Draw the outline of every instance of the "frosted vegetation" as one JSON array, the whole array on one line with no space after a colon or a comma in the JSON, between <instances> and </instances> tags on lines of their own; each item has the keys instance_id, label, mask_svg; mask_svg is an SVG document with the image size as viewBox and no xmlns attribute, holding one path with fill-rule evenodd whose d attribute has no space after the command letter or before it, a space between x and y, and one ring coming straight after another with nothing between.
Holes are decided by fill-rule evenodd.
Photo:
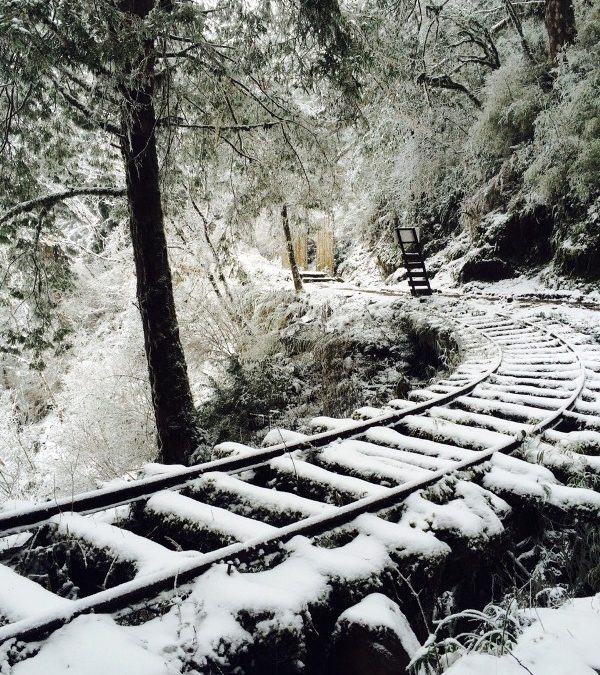
<instances>
[{"instance_id":1,"label":"frosted vegetation","mask_svg":"<svg viewBox=\"0 0 600 675\"><path fill-rule=\"evenodd\" d=\"M164 471L180 461L161 435L177 415L161 420L155 389L165 341L177 345L162 383L178 380L189 443L180 460L190 464L302 438L304 434L347 426L351 415L367 419L393 399L427 400L426 382L458 364L463 354L457 336L415 302L341 291L294 292L291 274L282 268L282 207L287 207L292 234L307 236L309 261L315 266L315 239L325 227L335 235L335 273L360 286L398 282L400 258L391 233L397 224L420 227L430 270L438 288L506 280L527 289L531 282L595 292L600 276L600 4L589 0L573 0L574 27L557 49L543 13L548 6L570 8L569 0L448 0L430 4L401 0L166 1L0 0L0 509ZM495 589L488 568L473 571L474 585L488 575L490 605L461 611L452 605L452 591L436 599L435 622L420 646L397 603L376 592L353 605L356 589L370 593L392 565L391 553L444 559L452 549L433 535L439 530L465 539L474 551L503 534L511 494L587 518L598 512L599 431L551 431L546 436L557 444L527 444L520 459L494 456L480 487L467 472L407 498L400 524L365 515L356 521L358 537L329 548L298 539L287 543L285 562L259 573L231 574L220 564L195 581L188 602L177 603L143 626L120 626L107 616L80 616L13 673L60 672L91 659L90 672L109 673L104 662L116 654L129 673L191 672L191 659L220 668L238 646L261 641L236 620L250 606L273 617L262 626L277 652L303 658L307 604L315 597L323 608L344 597L333 640L342 639L346 623L379 621L399 635L415 674L521 673L521 660L543 664L538 674L600 672L599 651L588 648L598 630L598 596L600 581L598 528L586 521L536 523L518 555L538 562ZM167 514L192 524L189 535L225 543L264 535L292 518L328 513L337 507L315 501L319 489L335 504L388 490L355 474L399 484L455 460L452 440L466 445L458 460L515 432L516 422L496 419L495 430L464 427L465 410L439 408L425 421L405 416L406 436L388 428L370 429L367 442L348 439L323 451L318 465L289 455L271 461L272 488L301 484L311 498L235 480L225 473L206 474L188 488L193 499L173 491L153 495L144 506L147 526ZM67 551L76 535L82 557L99 547L119 565L87 571L80 583L85 595L109 579L142 576L199 554L164 547L132 531L121 537L117 510L93 518L63 513L52 521ZM70 579L57 576L59 597L3 566L0 593L12 620L67 606L79 591ZM143 254L138 215L154 206L149 222L166 235L165 249ZM420 464L397 468L372 452L377 440L400 452L420 451ZM150 149L157 152L158 168L137 195L137 222L131 186ZM565 311L566 323L598 339L597 319ZM159 305L152 334L146 303L171 275L172 285ZM139 97L151 99L152 115L134 144ZM471 396L470 420L489 413L490 398ZM40 560L28 554L16 565L34 579ZM505 392L505 411L524 407L522 396ZM598 412L595 395L578 403L580 414ZM154 288L142 286L160 258ZM436 432L437 442L419 437L418 429ZM564 651L565 671L557 670L556 656ZM249 520L268 513L274 522Z\"/></svg>"},{"instance_id":2,"label":"frosted vegetation","mask_svg":"<svg viewBox=\"0 0 600 675\"><path fill-rule=\"evenodd\" d=\"M260 4L204 14L197 29L229 49L234 63L227 72L209 75L194 63L173 78L172 113L178 122L203 100L206 130L173 125L158 137L164 207L180 328L204 440L196 460L217 440L258 440L275 420L301 429L304 418L319 413L343 416L359 404L376 404L402 385L406 363L393 370L364 365L379 334L358 338L351 327L338 339L328 337L339 325L314 313L349 309L307 306L279 288L290 282L273 271L281 253L280 204L289 203L293 231L312 234L326 222L336 233L338 270L348 278L384 279L399 266L390 231L394 223L421 225L428 254L436 253L433 272L455 258L454 281L503 277L538 268L589 280L598 277L600 136L598 82L600 11L597 4L575 1L577 40L550 62L540 2L518 4L520 35L501 7L474 0L446 3L435 17L408 3L342 3L333 37L311 31L324 17L291 13L295 43L283 52L276 41L287 29ZM0 407L0 496L10 500L74 489L94 480L117 477L155 456L155 431L135 293L135 282L124 199L109 195L79 197L3 220L0 225ZM68 103L82 86L76 71L62 84L52 69L34 79L32 62L23 60L10 102L2 102L6 133L2 146L0 204L4 213L21 201L77 185L122 185L124 180L117 146ZM23 46L34 2L19 9L8 1L1 31L7 55ZM408 343L401 329L384 335L389 366ZM252 97L234 82L237 68L254 88ZM110 114L110 100L94 100L98 116ZM227 130L238 122L252 129ZM247 41L237 40L238 31L247 31ZM364 390L367 380L377 391Z\"/></svg>"}]
</instances>

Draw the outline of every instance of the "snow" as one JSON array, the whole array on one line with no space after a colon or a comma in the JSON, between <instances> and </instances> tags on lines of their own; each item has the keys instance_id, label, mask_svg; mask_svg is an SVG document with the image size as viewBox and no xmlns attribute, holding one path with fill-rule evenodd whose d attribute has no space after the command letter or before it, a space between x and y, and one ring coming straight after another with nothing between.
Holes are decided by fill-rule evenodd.
<instances>
[{"instance_id":1,"label":"snow","mask_svg":"<svg viewBox=\"0 0 600 675\"><path fill-rule=\"evenodd\" d=\"M223 473L211 472L206 474L190 485L190 490L202 492L207 489L209 493L225 498L230 508L233 507L244 515L250 515L258 509L278 514L286 514L295 518L304 518L334 511L334 506L303 497L289 492L260 487Z\"/></svg>"},{"instance_id":2,"label":"snow","mask_svg":"<svg viewBox=\"0 0 600 675\"><path fill-rule=\"evenodd\" d=\"M410 659L416 653L420 645L407 619L396 603L380 593L372 593L355 605L344 611L338 619L338 625L345 623L364 625L374 631L380 628L389 630L398 636L403 647Z\"/></svg>"},{"instance_id":3,"label":"snow","mask_svg":"<svg viewBox=\"0 0 600 675\"><path fill-rule=\"evenodd\" d=\"M97 522L90 518L75 513L58 515L51 518L50 522L55 525L58 533L68 538L74 537L83 541L97 549L107 550L110 555L118 559L131 562L135 564L138 575L146 575L175 566L183 560L188 560L201 554L194 552L174 552L146 538L104 522Z\"/></svg>"},{"instance_id":4,"label":"snow","mask_svg":"<svg viewBox=\"0 0 600 675\"><path fill-rule=\"evenodd\" d=\"M223 496L229 505L238 509L244 514L251 515L254 510L260 507L279 514L286 513L295 517L302 518L334 511L334 506L299 496L290 492L260 487L243 481L233 476L217 472L210 472L193 482L190 486L191 491L208 489L210 493Z\"/></svg>"},{"instance_id":5,"label":"snow","mask_svg":"<svg viewBox=\"0 0 600 675\"><path fill-rule=\"evenodd\" d=\"M429 475L429 469L401 462L399 457L394 463L380 460L375 453L377 447L371 445L370 449L375 451L366 456L361 450L365 448L360 441L350 441L328 446L321 451L315 458L319 465L323 465L336 471L340 470L344 473L355 474L376 483L386 480L398 484Z\"/></svg>"},{"instance_id":6,"label":"snow","mask_svg":"<svg viewBox=\"0 0 600 675\"><path fill-rule=\"evenodd\" d=\"M505 416L527 421L528 422L539 422L549 415L548 410L510 403L507 403L493 399L478 398L474 395L457 398L457 402L463 405L468 409L476 412L494 414L502 417Z\"/></svg>"},{"instance_id":7,"label":"snow","mask_svg":"<svg viewBox=\"0 0 600 675\"><path fill-rule=\"evenodd\" d=\"M301 460L286 456L274 459L270 463L270 468L279 474L289 477L298 481L311 483L322 490L323 486L332 491L349 495L357 499L369 495L380 495L386 492L387 488L355 477L341 475Z\"/></svg>"},{"instance_id":8,"label":"snow","mask_svg":"<svg viewBox=\"0 0 600 675\"><path fill-rule=\"evenodd\" d=\"M387 550L403 557L414 558L426 558L432 561L447 557L451 551L450 547L435 536L432 532L424 531L408 526L386 520L372 514L362 514L355 519L349 527L354 528L359 532L374 537L385 545Z\"/></svg>"},{"instance_id":9,"label":"snow","mask_svg":"<svg viewBox=\"0 0 600 675\"><path fill-rule=\"evenodd\" d=\"M534 608L523 611L523 615L533 621L532 625L526 627L512 650L508 653L499 657L487 654L469 654L460 659L446 671L447 675L480 675L484 673L492 673L496 675L522 675L527 672L533 675L595 675L600 669L600 651L598 647L598 635L600 635L600 595L590 597L570 600L559 608Z\"/></svg>"},{"instance_id":10,"label":"snow","mask_svg":"<svg viewBox=\"0 0 600 675\"><path fill-rule=\"evenodd\" d=\"M421 529L424 531L443 532L473 540L488 539L503 532L502 518L510 511L510 507L502 500L474 484L458 481L455 488L456 497L443 504L438 504L424 498L421 491L410 494L404 501L404 510L399 524Z\"/></svg>"},{"instance_id":11,"label":"snow","mask_svg":"<svg viewBox=\"0 0 600 675\"><path fill-rule=\"evenodd\" d=\"M167 521L174 519L186 521L200 530L208 530L229 536L238 541L245 541L256 537L265 536L274 532L275 528L266 524L231 512L225 509L200 502L172 491L163 491L155 494L146 502L145 509L150 513L156 515Z\"/></svg>"},{"instance_id":12,"label":"snow","mask_svg":"<svg viewBox=\"0 0 600 675\"><path fill-rule=\"evenodd\" d=\"M276 445L280 443L293 443L305 440L308 436L305 434L281 428L275 428L268 431L261 444L266 447Z\"/></svg>"},{"instance_id":13,"label":"snow","mask_svg":"<svg viewBox=\"0 0 600 675\"><path fill-rule=\"evenodd\" d=\"M414 452L410 452L396 448L389 448L385 446L358 440L353 440L349 441L342 441L337 448L341 451L346 448L350 449L354 453L359 453L376 459L378 468L383 464L401 467L409 466L432 470L438 470L444 468L450 468L455 463L450 460Z\"/></svg>"},{"instance_id":14,"label":"snow","mask_svg":"<svg viewBox=\"0 0 600 675\"><path fill-rule=\"evenodd\" d=\"M318 431L325 430L329 431L330 430L341 431L352 427L355 423L355 421L347 418L336 418L325 416L319 416L310 420L309 424L312 429Z\"/></svg>"},{"instance_id":15,"label":"snow","mask_svg":"<svg viewBox=\"0 0 600 675\"><path fill-rule=\"evenodd\" d=\"M481 414L448 407L434 407L429 410L429 416L442 419L464 425L468 425L477 426L504 434L514 435L524 431L528 431L532 429L534 425L525 424L503 419L490 415Z\"/></svg>"},{"instance_id":16,"label":"snow","mask_svg":"<svg viewBox=\"0 0 600 675\"><path fill-rule=\"evenodd\" d=\"M395 430L385 427L371 427L364 436L374 442L405 450L418 452L428 456L443 458L447 460L453 460L458 461L475 456L475 452L471 450L461 448L451 445L407 435L402 434Z\"/></svg>"},{"instance_id":17,"label":"snow","mask_svg":"<svg viewBox=\"0 0 600 675\"><path fill-rule=\"evenodd\" d=\"M503 457L499 462L497 454L492 460L492 469L483 475L483 484L489 489L501 494L511 493L527 500L533 500L543 504L547 504L561 510L582 515L596 517L600 514L600 494L590 489L559 485L547 468L521 462L528 467L522 471L514 471L515 465L507 465L504 460L509 459L519 461L512 458Z\"/></svg>"},{"instance_id":18,"label":"snow","mask_svg":"<svg viewBox=\"0 0 600 675\"><path fill-rule=\"evenodd\" d=\"M111 617L90 615L79 617L69 624L52 634L42 647L39 653L33 657L17 664L12 668L11 675L70 675L79 673L83 675L168 675L179 672L168 665L160 655L153 654L145 642L135 636L135 630L118 626Z\"/></svg>"},{"instance_id":19,"label":"snow","mask_svg":"<svg viewBox=\"0 0 600 675\"><path fill-rule=\"evenodd\" d=\"M68 607L72 604L70 600L58 596L45 589L40 585L18 574L4 565L0 565L0 616L12 621L29 618L41 612L47 612L60 611Z\"/></svg>"},{"instance_id":20,"label":"snow","mask_svg":"<svg viewBox=\"0 0 600 675\"><path fill-rule=\"evenodd\" d=\"M415 416L409 415L402 420L402 425L413 431L425 433L434 439L459 443L469 448L479 450L506 442L510 439L510 436L487 430L474 428L439 419L434 419L423 416Z\"/></svg>"},{"instance_id":21,"label":"snow","mask_svg":"<svg viewBox=\"0 0 600 675\"><path fill-rule=\"evenodd\" d=\"M241 456L256 452L256 449L247 445L235 442L224 442L214 446L211 459L218 459L231 456Z\"/></svg>"},{"instance_id":22,"label":"snow","mask_svg":"<svg viewBox=\"0 0 600 675\"><path fill-rule=\"evenodd\" d=\"M503 500L475 484L458 480L449 503L437 504L418 492L408 496L400 523L389 522L373 515L361 515L346 527L359 536L340 548L319 548L300 536L285 545L289 557L271 569L251 574L217 564L190 586L190 596L180 598L166 614L136 628L120 627L106 617L80 617L53 635L37 656L15 667L15 675L72 671L83 659L83 644L92 641L90 672L120 673L120 663L128 667L121 672L177 673L186 649L194 650L199 662L223 662L223 645L249 646L273 629L302 633L303 613L311 602L328 602L332 581L349 590L358 579L376 586L392 555L409 560L414 557L438 560L450 555L450 548L435 536L436 532L468 537L475 544L501 533L509 507ZM431 470L477 456L474 450L502 443L530 425L455 408L437 407L424 416L410 415L398 427L445 442L403 434L386 427L370 428L364 440L336 441L319 453L285 455L270 462L271 468L289 481L326 484L326 489L359 498L383 496L389 489L352 476L334 474L313 462L365 475L375 481L384 477L399 482L427 476ZM537 331L516 331L507 320L505 329L489 328L489 334L520 335L521 347L506 349L503 369L490 380L460 401L479 410L495 410L528 419L532 413L543 418L569 398L580 374L557 340L538 339ZM258 487L232 476L217 472L204 475L191 486L228 499L239 515L171 492L154 495L146 507L167 517L177 516L228 533L242 541L269 536L275 528L247 516L255 509L306 518L335 512L337 507L286 492ZM590 645L600 629L596 609L589 632L578 629L586 610L574 602L570 619L554 620L546 613L563 610L536 610L531 616L543 618L525 632L514 653L537 675L592 673L590 667L599 668ZM600 495L590 490L560 486L549 469L496 453L483 480L486 488L537 499L562 508L572 507L588 513L600 513ZM54 519L59 528L135 562L141 575L188 567L195 560L153 544L149 547L110 525L116 514L91 518L67 514ZM600 470L600 458L571 455L572 448L598 444L600 433L592 431L561 432L549 430L542 441L525 446L526 457L554 466L570 461ZM17 621L54 608L44 589L0 567L0 612ZM345 612L350 619L397 626L398 616L390 600L374 593ZM514 659L470 654L452 667L451 673L524 672ZM444 381L421 391L426 396L454 389L490 368L487 359L472 358ZM576 407L593 421L600 408L595 392L600 385L591 378L585 400ZM263 441L265 446L304 440L306 435L284 429L272 429ZM548 651L565 643L567 621L577 625L578 643L551 658L537 648L543 643ZM317 427L338 430L353 427L353 420L322 417L312 420ZM226 442L214 448L217 456L255 452L250 446ZM184 468L152 464L144 466L143 475L150 477L170 472L183 474ZM242 612L265 613L252 635L244 627ZM390 409L366 406L356 411L355 416L368 418L388 414ZM587 344L578 353L594 369L599 361ZM562 370L547 377L547 361L558 363ZM389 402L395 407L411 408L414 404L405 400ZM67 614L72 602L63 600L59 607ZM533 310L519 307L520 314L529 316ZM433 299L442 309L447 300ZM20 606L13 598L29 598ZM482 307L486 300L477 300L475 306Z\"/></svg>"}]
</instances>

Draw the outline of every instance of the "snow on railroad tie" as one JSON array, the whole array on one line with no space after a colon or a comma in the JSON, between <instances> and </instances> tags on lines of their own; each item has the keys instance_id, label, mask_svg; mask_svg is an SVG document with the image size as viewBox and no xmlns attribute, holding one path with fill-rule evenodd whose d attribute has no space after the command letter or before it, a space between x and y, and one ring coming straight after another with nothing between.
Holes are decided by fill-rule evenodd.
<instances>
[{"instance_id":1,"label":"snow on railroad tie","mask_svg":"<svg viewBox=\"0 0 600 675\"><path fill-rule=\"evenodd\" d=\"M199 534L205 531L220 535L227 539L237 541L245 541L273 533L277 529L272 526L250 518L233 513L225 509L200 502L172 491L163 491L153 495L147 502L144 508L147 513L155 515L166 521L182 521Z\"/></svg>"},{"instance_id":2,"label":"snow on railroad tie","mask_svg":"<svg viewBox=\"0 0 600 675\"><path fill-rule=\"evenodd\" d=\"M318 416L311 419L309 423L310 428L315 431L341 431L350 428L357 423L356 421L348 418L335 418L327 416ZM410 402L411 407L414 403Z\"/></svg>"},{"instance_id":3,"label":"snow on railroad tie","mask_svg":"<svg viewBox=\"0 0 600 675\"><path fill-rule=\"evenodd\" d=\"M432 407L428 411L429 416L457 423L462 425L482 428L504 434L513 435L533 429L533 425L499 418L492 415L488 415L450 407Z\"/></svg>"},{"instance_id":4,"label":"snow on railroad tie","mask_svg":"<svg viewBox=\"0 0 600 675\"><path fill-rule=\"evenodd\" d=\"M353 501L368 496L384 495L389 489L353 476L341 475L311 463L286 455L269 461L269 468L275 473L274 484L277 485L278 480L283 480L285 484L292 488L301 486L319 498L325 499L331 503L336 503L340 500L345 501Z\"/></svg>"},{"instance_id":5,"label":"snow on railroad tie","mask_svg":"<svg viewBox=\"0 0 600 675\"><path fill-rule=\"evenodd\" d=\"M446 441L450 443L457 443L466 448L477 450L482 450L497 444L505 443L512 438L508 435L488 430L476 428L422 415L407 415L399 425L413 432L427 434L432 439Z\"/></svg>"},{"instance_id":6,"label":"snow on railroad tie","mask_svg":"<svg viewBox=\"0 0 600 675\"><path fill-rule=\"evenodd\" d=\"M335 511L336 507L332 505L302 497L293 493L262 487L243 481L236 477L221 472L210 472L189 484L186 489L193 496L205 501L226 507L244 516L260 518L265 522L274 525L279 526L305 518Z\"/></svg>"},{"instance_id":7,"label":"snow on railroad tie","mask_svg":"<svg viewBox=\"0 0 600 675\"><path fill-rule=\"evenodd\" d=\"M471 395L476 398L492 400L515 404L520 406L538 408L542 410L555 410L563 404L573 393L573 391L567 391L563 399L556 397L546 397L541 389L536 395L519 393L514 393L511 391L503 391L496 388L488 388L486 383L475 388Z\"/></svg>"},{"instance_id":8,"label":"snow on railroad tie","mask_svg":"<svg viewBox=\"0 0 600 675\"><path fill-rule=\"evenodd\" d=\"M584 429L600 431L600 416L595 414L593 415L582 413L572 410L566 410L563 415L565 419Z\"/></svg>"},{"instance_id":9,"label":"snow on railroad tie","mask_svg":"<svg viewBox=\"0 0 600 675\"><path fill-rule=\"evenodd\" d=\"M352 419L357 420L362 420L364 421L376 418L389 413L395 412L394 408L389 406L383 407L364 406L355 410L352 414Z\"/></svg>"},{"instance_id":10,"label":"snow on railroad tie","mask_svg":"<svg viewBox=\"0 0 600 675\"><path fill-rule=\"evenodd\" d=\"M402 450L422 453L427 456L440 458L449 461L460 461L475 457L475 451L459 447L413 436L408 436L387 427L372 427L365 432L365 437L371 441Z\"/></svg>"},{"instance_id":11,"label":"snow on railroad tie","mask_svg":"<svg viewBox=\"0 0 600 675\"><path fill-rule=\"evenodd\" d=\"M572 389L565 388L563 383L559 384L552 382L550 386L546 386L540 381L537 386L520 384L520 380L515 379L510 382L500 383L493 381L492 377L483 384L478 386L486 388L484 390L504 392L515 394L520 394L531 395L535 397L541 396L552 399L568 399L572 393Z\"/></svg>"},{"instance_id":12,"label":"snow on railroad tie","mask_svg":"<svg viewBox=\"0 0 600 675\"><path fill-rule=\"evenodd\" d=\"M421 402L430 401L439 397L440 394L435 392L428 389L412 389L409 394L409 400L416 402Z\"/></svg>"},{"instance_id":13,"label":"snow on railroad tie","mask_svg":"<svg viewBox=\"0 0 600 675\"><path fill-rule=\"evenodd\" d=\"M575 369L571 366L553 368L549 363L544 369L537 369L532 367L524 368L512 368L509 366L502 366L497 370L498 374L521 379L535 379L570 380L576 380L581 374L580 369Z\"/></svg>"},{"instance_id":14,"label":"snow on railroad tie","mask_svg":"<svg viewBox=\"0 0 600 675\"><path fill-rule=\"evenodd\" d=\"M349 524L340 528L341 533L345 530L354 530L365 535L371 536L383 543L388 551L401 559L426 560L431 564L436 565L449 556L451 552L450 546L440 540L430 531L424 531L411 526L382 519L376 515L366 513L357 517Z\"/></svg>"},{"instance_id":15,"label":"snow on railroad tie","mask_svg":"<svg viewBox=\"0 0 600 675\"><path fill-rule=\"evenodd\" d=\"M482 482L485 487L506 499L516 497L525 502L533 502L539 507L549 506L564 512L576 514L581 517L597 519L600 514L600 494L590 489L566 486L558 483L551 471L544 467L498 453L491 458L491 469L484 473Z\"/></svg>"},{"instance_id":16,"label":"snow on railroad tie","mask_svg":"<svg viewBox=\"0 0 600 675\"><path fill-rule=\"evenodd\" d=\"M97 522L90 518L76 513L54 515L49 522L55 526L57 534L70 539L73 538L85 543L97 550L104 550L114 559L132 563L135 567L137 575L148 575L166 568L173 567L190 558L199 556L199 552L174 552L146 538L107 523Z\"/></svg>"},{"instance_id":17,"label":"snow on railroad tie","mask_svg":"<svg viewBox=\"0 0 600 675\"><path fill-rule=\"evenodd\" d=\"M395 485L425 477L431 474L431 470L411 464L402 463L398 460L392 463L383 461L373 454L367 456L361 452L359 442L349 442L332 444L313 456L312 461L331 470L363 478L376 483L384 482Z\"/></svg>"},{"instance_id":18,"label":"snow on railroad tie","mask_svg":"<svg viewBox=\"0 0 600 675\"><path fill-rule=\"evenodd\" d=\"M341 442L337 447L341 450L348 447L350 450L373 458L389 465L401 467L416 467L434 471L442 469L449 469L453 467L455 462L450 460L419 453L402 450L398 448L391 448L386 445L384 445L354 439Z\"/></svg>"},{"instance_id":19,"label":"snow on railroad tie","mask_svg":"<svg viewBox=\"0 0 600 675\"><path fill-rule=\"evenodd\" d=\"M575 411L583 414L599 416L600 418L600 402L598 401L587 402L579 399L574 403L574 409Z\"/></svg>"},{"instance_id":20,"label":"snow on railroad tie","mask_svg":"<svg viewBox=\"0 0 600 675\"><path fill-rule=\"evenodd\" d=\"M552 470L559 470L565 474L579 480L584 472L600 474L600 457L592 456L577 452L577 444L566 444L560 443L552 444L538 441L527 443L520 449L520 455L529 462L542 465ZM597 443L600 448L600 433ZM550 438L547 431L544 438ZM583 433L598 433L596 432L579 432Z\"/></svg>"},{"instance_id":21,"label":"snow on railroad tie","mask_svg":"<svg viewBox=\"0 0 600 675\"><path fill-rule=\"evenodd\" d=\"M443 504L428 500L421 491L410 494L404 501L404 510L399 524L448 536L469 540L471 546L480 546L493 537L501 534L505 531L501 520L510 513L511 508L505 501L488 490L473 483L460 480L454 485L454 496Z\"/></svg>"},{"instance_id":22,"label":"snow on railroad tie","mask_svg":"<svg viewBox=\"0 0 600 675\"><path fill-rule=\"evenodd\" d=\"M495 373L486 381L486 385L512 388L516 386L528 386L538 391L542 388L546 393L549 389L556 392L567 391L569 384L576 381L576 378L555 377L543 378L539 377L511 376Z\"/></svg>"},{"instance_id":23,"label":"snow on railroad tie","mask_svg":"<svg viewBox=\"0 0 600 675\"><path fill-rule=\"evenodd\" d=\"M493 414L497 414L510 419L520 420L527 423L534 422L540 422L549 415L548 410L534 407L505 402L494 399L479 398L473 395L458 397L454 403L474 412ZM558 404L553 409L559 409Z\"/></svg>"},{"instance_id":24,"label":"snow on railroad tie","mask_svg":"<svg viewBox=\"0 0 600 675\"><path fill-rule=\"evenodd\" d=\"M47 590L37 583L17 573L8 567L0 564L0 624L2 618L11 622L29 618L45 612L59 613L63 610L67 611L72 601L61 597Z\"/></svg>"},{"instance_id":25,"label":"snow on railroad tie","mask_svg":"<svg viewBox=\"0 0 600 675\"><path fill-rule=\"evenodd\" d=\"M261 445L265 447L277 445L281 443L289 444L305 440L309 437L306 434L278 427L269 430L263 440Z\"/></svg>"},{"instance_id":26,"label":"snow on railroad tie","mask_svg":"<svg viewBox=\"0 0 600 675\"><path fill-rule=\"evenodd\" d=\"M595 447L600 453L600 432L591 430L582 430L566 432L558 431L554 429L549 429L544 432L544 437L553 442L566 447L578 448Z\"/></svg>"},{"instance_id":27,"label":"snow on railroad tie","mask_svg":"<svg viewBox=\"0 0 600 675\"><path fill-rule=\"evenodd\" d=\"M235 456L242 456L257 452L256 448L236 442L227 441L218 444L213 447L211 455L211 459L218 459Z\"/></svg>"}]
</instances>

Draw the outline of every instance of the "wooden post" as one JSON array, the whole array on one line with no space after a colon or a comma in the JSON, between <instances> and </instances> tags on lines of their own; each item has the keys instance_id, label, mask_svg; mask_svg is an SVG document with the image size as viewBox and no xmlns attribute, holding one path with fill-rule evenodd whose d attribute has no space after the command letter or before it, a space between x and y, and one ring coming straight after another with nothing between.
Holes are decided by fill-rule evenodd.
<instances>
[{"instance_id":1,"label":"wooden post","mask_svg":"<svg viewBox=\"0 0 600 675\"><path fill-rule=\"evenodd\" d=\"M335 271L334 250L334 242L333 231L326 229L322 229L318 232L317 237L316 266L317 271L326 271L333 275Z\"/></svg>"},{"instance_id":2,"label":"wooden post","mask_svg":"<svg viewBox=\"0 0 600 675\"><path fill-rule=\"evenodd\" d=\"M292 239L289 224L287 206L288 205L284 204L281 211L283 228L285 237L289 261L294 283L295 292L298 293L302 292L303 288L301 279L296 261Z\"/></svg>"},{"instance_id":3,"label":"wooden post","mask_svg":"<svg viewBox=\"0 0 600 675\"><path fill-rule=\"evenodd\" d=\"M294 239L294 252L296 263L299 269L308 269L307 239L307 235L297 235Z\"/></svg>"}]
</instances>

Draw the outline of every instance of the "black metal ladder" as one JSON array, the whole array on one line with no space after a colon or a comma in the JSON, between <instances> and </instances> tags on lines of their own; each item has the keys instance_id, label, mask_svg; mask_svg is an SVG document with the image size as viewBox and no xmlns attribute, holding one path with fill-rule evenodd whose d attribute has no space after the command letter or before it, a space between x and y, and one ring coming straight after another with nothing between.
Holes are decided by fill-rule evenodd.
<instances>
[{"instance_id":1,"label":"black metal ladder","mask_svg":"<svg viewBox=\"0 0 600 675\"><path fill-rule=\"evenodd\" d=\"M408 275L408 281L410 288L412 294L417 296L422 295L430 295L432 291L426 269L421 246L417 230L415 227L396 227L394 232L396 240L401 250L404 264Z\"/></svg>"}]
</instances>

